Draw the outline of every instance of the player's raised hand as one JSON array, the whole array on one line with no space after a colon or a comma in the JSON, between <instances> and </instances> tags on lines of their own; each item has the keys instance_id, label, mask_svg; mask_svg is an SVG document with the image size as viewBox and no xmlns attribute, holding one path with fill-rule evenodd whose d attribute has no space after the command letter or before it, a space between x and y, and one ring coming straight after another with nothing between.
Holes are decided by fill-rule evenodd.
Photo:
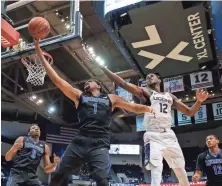
<instances>
[{"instance_id":1,"label":"player's raised hand","mask_svg":"<svg viewBox=\"0 0 222 186\"><path fill-rule=\"evenodd\" d=\"M208 98L208 92L203 90L204 89L199 90L201 89L197 89L196 92L196 97L198 101L202 103L203 102Z\"/></svg>"},{"instance_id":2,"label":"player's raised hand","mask_svg":"<svg viewBox=\"0 0 222 186\"><path fill-rule=\"evenodd\" d=\"M57 164L60 162L60 157L56 156L55 152L53 155L54 157L54 163Z\"/></svg>"},{"instance_id":3,"label":"player's raised hand","mask_svg":"<svg viewBox=\"0 0 222 186\"><path fill-rule=\"evenodd\" d=\"M200 175L195 173L192 178L192 180L195 184L196 183L200 180Z\"/></svg>"}]
</instances>

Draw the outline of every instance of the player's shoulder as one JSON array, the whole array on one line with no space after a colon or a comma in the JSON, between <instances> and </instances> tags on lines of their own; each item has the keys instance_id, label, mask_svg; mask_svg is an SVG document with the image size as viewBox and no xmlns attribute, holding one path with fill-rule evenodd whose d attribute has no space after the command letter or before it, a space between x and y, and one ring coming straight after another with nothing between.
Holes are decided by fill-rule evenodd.
<instances>
[{"instance_id":1,"label":"player's shoulder","mask_svg":"<svg viewBox=\"0 0 222 186\"><path fill-rule=\"evenodd\" d=\"M208 150L207 150L203 152L198 155L198 158L203 159L205 159L208 153Z\"/></svg>"},{"instance_id":2,"label":"player's shoulder","mask_svg":"<svg viewBox=\"0 0 222 186\"><path fill-rule=\"evenodd\" d=\"M221 148L219 153L222 157L222 150Z\"/></svg>"},{"instance_id":3,"label":"player's shoulder","mask_svg":"<svg viewBox=\"0 0 222 186\"><path fill-rule=\"evenodd\" d=\"M40 146L49 146L45 143L47 142L41 141L39 141Z\"/></svg>"},{"instance_id":4,"label":"player's shoulder","mask_svg":"<svg viewBox=\"0 0 222 186\"><path fill-rule=\"evenodd\" d=\"M139 87L140 89L146 91L150 92L154 92L155 91L150 88L146 87Z\"/></svg>"},{"instance_id":5,"label":"player's shoulder","mask_svg":"<svg viewBox=\"0 0 222 186\"><path fill-rule=\"evenodd\" d=\"M110 102L114 102L119 99L123 99L119 96L114 94L108 94L107 97L112 101Z\"/></svg>"},{"instance_id":6,"label":"player's shoulder","mask_svg":"<svg viewBox=\"0 0 222 186\"><path fill-rule=\"evenodd\" d=\"M23 142L26 138L26 136L19 136L16 140L16 142Z\"/></svg>"},{"instance_id":7,"label":"player's shoulder","mask_svg":"<svg viewBox=\"0 0 222 186\"><path fill-rule=\"evenodd\" d=\"M174 100L178 99L174 94L167 92L165 93L168 93L173 99Z\"/></svg>"},{"instance_id":8,"label":"player's shoulder","mask_svg":"<svg viewBox=\"0 0 222 186\"><path fill-rule=\"evenodd\" d=\"M147 87L139 87L143 94L143 96L146 96L144 97L149 98L155 91Z\"/></svg>"}]
</instances>

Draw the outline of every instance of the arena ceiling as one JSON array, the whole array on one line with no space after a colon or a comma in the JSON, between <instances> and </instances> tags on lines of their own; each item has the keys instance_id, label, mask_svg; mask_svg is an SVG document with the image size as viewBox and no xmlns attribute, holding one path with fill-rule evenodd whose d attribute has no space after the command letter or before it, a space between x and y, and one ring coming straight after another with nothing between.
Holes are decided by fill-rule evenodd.
<instances>
[{"instance_id":1,"label":"arena ceiling","mask_svg":"<svg viewBox=\"0 0 222 186\"><path fill-rule=\"evenodd\" d=\"M54 67L59 75L76 87L82 89L84 82L93 77L96 77L103 81L103 85L107 93L113 92L115 88L113 84L102 72L97 66L92 63L82 45L93 47L96 54L102 57L110 69L120 74L124 78L138 75L131 68L119 51L114 42L106 31L93 9L90 1L80 2L80 11L83 16L83 23L82 36L83 40L81 42L73 41L70 45L66 45L49 51L54 60ZM12 60L7 63L2 62L2 120L15 120L30 123L37 123L41 122L46 123L49 121L55 123L69 125L77 122L76 110L73 102L68 99L54 86L47 76L44 85L35 87L26 82L27 72L22 63L21 65L20 60ZM70 18L70 1L61 2L57 1L38 1L34 2L28 1L21 6L20 2L10 3L7 8L7 15L13 20L15 28L19 29L21 36L27 43L32 41L27 29L27 25L30 19L36 16L41 16L47 19L51 26L51 30L50 37L65 33L68 33L65 23L60 20ZM120 119L115 119L118 125L113 127L113 132L130 131L130 126ZM48 113L49 106L54 106L56 109L55 113ZM125 111L117 110L121 114L126 113ZM24 111L24 105L26 109Z\"/></svg>"},{"instance_id":2,"label":"arena ceiling","mask_svg":"<svg viewBox=\"0 0 222 186\"><path fill-rule=\"evenodd\" d=\"M82 40L74 41L66 45L62 45L48 51L54 58L54 64L53 66L57 73L74 86L78 88L82 89L85 81L93 77L96 77L102 80L105 91L110 93L115 91L115 86L92 61L86 49L88 46L93 48L96 55L100 56L105 61L105 65L111 70L124 78L138 79L142 75L140 71L134 72L133 67L123 55L115 42L105 28L92 5L92 1L81 1L80 6L80 11L83 17ZM73 102L64 96L61 91L57 89L46 76L44 86L35 87L26 82L27 72L23 65L20 62L20 58L9 62L2 62L2 120L16 121L28 123L39 123L46 124L51 122L66 125L72 124L77 122L76 110ZM48 20L51 26L50 37L69 32L64 23L70 18L70 1L25 1L23 2L10 2L7 8L7 15L14 21L14 27L18 29L23 39L27 42L33 42L27 30L27 25L31 18L38 16L42 16ZM135 123L135 117L129 117L131 119L117 118L113 122L117 125L112 125L112 132L128 132L132 131L131 125ZM130 115L126 111L120 110L116 110L114 114L116 116ZM49 113L48 108L53 105L57 110L53 113ZM119 34L124 31L118 30ZM139 61L137 58L135 61ZM134 65L139 65L135 63Z\"/></svg>"}]
</instances>

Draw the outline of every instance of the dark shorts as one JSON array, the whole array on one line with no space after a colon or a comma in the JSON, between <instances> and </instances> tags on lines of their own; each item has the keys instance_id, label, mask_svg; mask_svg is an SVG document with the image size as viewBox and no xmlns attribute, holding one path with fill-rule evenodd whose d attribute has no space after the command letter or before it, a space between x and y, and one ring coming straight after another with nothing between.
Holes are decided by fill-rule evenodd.
<instances>
[{"instance_id":1,"label":"dark shorts","mask_svg":"<svg viewBox=\"0 0 222 186\"><path fill-rule=\"evenodd\" d=\"M212 183L214 182L207 181L206 186L222 186L222 181L217 183Z\"/></svg>"},{"instance_id":2,"label":"dark shorts","mask_svg":"<svg viewBox=\"0 0 222 186\"><path fill-rule=\"evenodd\" d=\"M63 174L61 173L66 173L66 177L71 174L74 175L78 175L81 168L84 164L84 163L88 163L90 170L91 175L93 179L97 181L98 180L105 179L109 178L110 165L109 146L107 142L107 140L100 139L96 139L82 136L76 136L69 145L63 155L61 159L61 163L58 165L57 169L57 173L56 173L54 178L52 178L52 182L56 182L56 176L61 175Z\"/></svg>"},{"instance_id":3,"label":"dark shorts","mask_svg":"<svg viewBox=\"0 0 222 186\"><path fill-rule=\"evenodd\" d=\"M34 173L30 173L32 172L25 171L14 169L12 168L10 172L10 175L7 182L7 186L41 186L41 182L39 181L38 176Z\"/></svg>"}]
</instances>

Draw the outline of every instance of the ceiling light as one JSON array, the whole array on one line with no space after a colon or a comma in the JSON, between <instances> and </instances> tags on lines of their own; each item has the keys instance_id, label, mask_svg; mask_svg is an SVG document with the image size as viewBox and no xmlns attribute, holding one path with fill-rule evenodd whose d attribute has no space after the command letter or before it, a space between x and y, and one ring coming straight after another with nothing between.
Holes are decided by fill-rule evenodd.
<instances>
[{"instance_id":1,"label":"ceiling light","mask_svg":"<svg viewBox=\"0 0 222 186\"><path fill-rule=\"evenodd\" d=\"M58 11L57 13L56 11L56 15L59 15Z\"/></svg>"},{"instance_id":2,"label":"ceiling light","mask_svg":"<svg viewBox=\"0 0 222 186\"><path fill-rule=\"evenodd\" d=\"M62 19L61 18L61 22L64 22L66 20Z\"/></svg>"},{"instance_id":3,"label":"ceiling light","mask_svg":"<svg viewBox=\"0 0 222 186\"><path fill-rule=\"evenodd\" d=\"M97 56L93 53L92 56L93 57Z\"/></svg>"},{"instance_id":4,"label":"ceiling light","mask_svg":"<svg viewBox=\"0 0 222 186\"><path fill-rule=\"evenodd\" d=\"M123 17L127 15L127 13L124 13L119 16L122 17Z\"/></svg>"},{"instance_id":5,"label":"ceiling light","mask_svg":"<svg viewBox=\"0 0 222 186\"><path fill-rule=\"evenodd\" d=\"M40 104L44 102L43 101L42 99L39 99L36 104Z\"/></svg>"},{"instance_id":6,"label":"ceiling light","mask_svg":"<svg viewBox=\"0 0 222 186\"><path fill-rule=\"evenodd\" d=\"M194 99L196 99L195 95L193 98Z\"/></svg>"},{"instance_id":7,"label":"ceiling light","mask_svg":"<svg viewBox=\"0 0 222 186\"><path fill-rule=\"evenodd\" d=\"M69 29L70 27L69 23L68 25L67 23L66 28Z\"/></svg>"},{"instance_id":8,"label":"ceiling light","mask_svg":"<svg viewBox=\"0 0 222 186\"><path fill-rule=\"evenodd\" d=\"M35 100L37 98L36 95L34 95L30 98L33 100Z\"/></svg>"},{"instance_id":9,"label":"ceiling light","mask_svg":"<svg viewBox=\"0 0 222 186\"><path fill-rule=\"evenodd\" d=\"M89 52L92 56L94 53L94 51Z\"/></svg>"},{"instance_id":10,"label":"ceiling light","mask_svg":"<svg viewBox=\"0 0 222 186\"><path fill-rule=\"evenodd\" d=\"M66 19L70 18L68 17L67 15Z\"/></svg>"},{"instance_id":11,"label":"ceiling light","mask_svg":"<svg viewBox=\"0 0 222 186\"><path fill-rule=\"evenodd\" d=\"M216 95L214 94L213 92L212 96Z\"/></svg>"},{"instance_id":12,"label":"ceiling light","mask_svg":"<svg viewBox=\"0 0 222 186\"><path fill-rule=\"evenodd\" d=\"M52 106L50 108L49 106L48 112L52 113L55 112L55 108L56 107Z\"/></svg>"},{"instance_id":13,"label":"ceiling light","mask_svg":"<svg viewBox=\"0 0 222 186\"><path fill-rule=\"evenodd\" d=\"M182 100L183 99L179 99L180 103Z\"/></svg>"},{"instance_id":14,"label":"ceiling light","mask_svg":"<svg viewBox=\"0 0 222 186\"><path fill-rule=\"evenodd\" d=\"M188 95L185 96L188 97Z\"/></svg>"},{"instance_id":15,"label":"ceiling light","mask_svg":"<svg viewBox=\"0 0 222 186\"><path fill-rule=\"evenodd\" d=\"M205 64L204 66L200 68L203 70L206 68L206 65Z\"/></svg>"},{"instance_id":16,"label":"ceiling light","mask_svg":"<svg viewBox=\"0 0 222 186\"><path fill-rule=\"evenodd\" d=\"M102 59L100 58L102 57L97 56L95 60L97 60L95 61L99 63Z\"/></svg>"},{"instance_id":17,"label":"ceiling light","mask_svg":"<svg viewBox=\"0 0 222 186\"><path fill-rule=\"evenodd\" d=\"M211 90L210 92L212 93L214 91Z\"/></svg>"},{"instance_id":18,"label":"ceiling light","mask_svg":"<svg viewBox=\"0 0 222 186\"><path fill-rule=\"evenodd\" d=\"M88 50L89 52L93 52L95 50L91 47L89 47L89 49L87 45Z\"/></svg>"},{"instance_id":19,"label":"ceiling light","mask_svg":"<svg viewBox=\"0 0 222 186\"><path fill-rule=\"evenodd\" d=\"M186 99L187 100L189 100L188 96Z\"/></svg>"},{"instance_id":20,"label":"ceiling light","mask_svg":"<svg viewBox=\"0 0 222 186\"><path fill-rule=\"evenodd\" d=\"M104 66L104 62L105 61L101 60L97 63L99 63L99 65Z\"/></svg>"}]
</instances>

